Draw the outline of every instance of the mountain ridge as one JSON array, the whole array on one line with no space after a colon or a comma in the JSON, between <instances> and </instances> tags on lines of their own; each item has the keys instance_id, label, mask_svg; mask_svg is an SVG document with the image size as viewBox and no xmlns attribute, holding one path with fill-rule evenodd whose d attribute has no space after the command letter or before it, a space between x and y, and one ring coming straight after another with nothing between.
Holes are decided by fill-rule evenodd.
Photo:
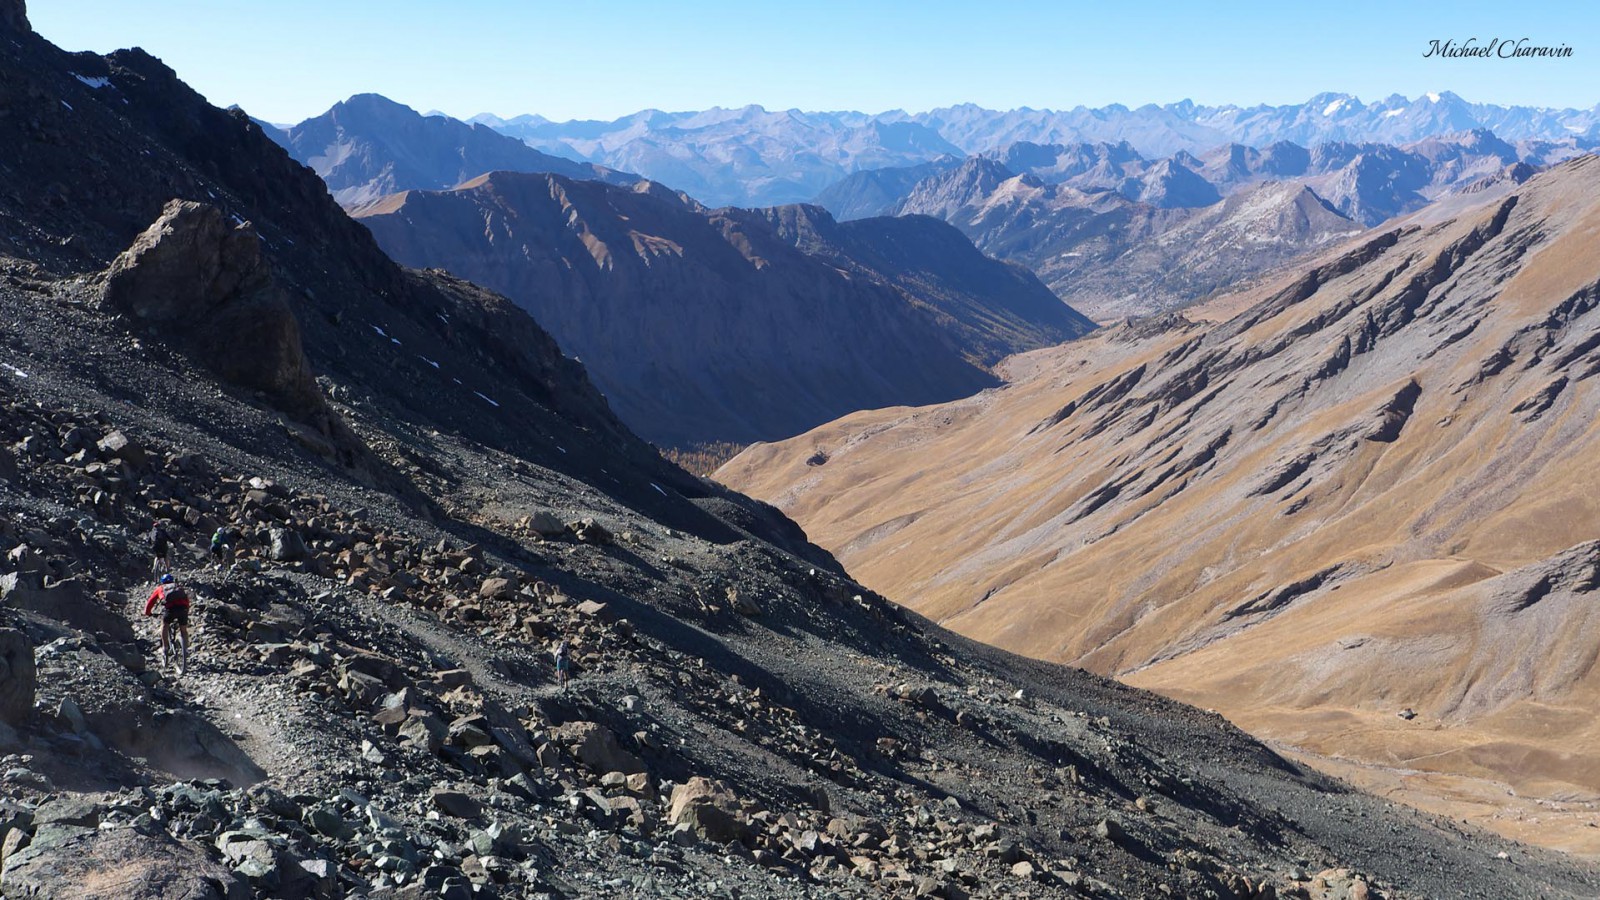
<instances>
[{"instance_id":1,"label":"mountain ridge","mask_svg":"<svg viewBox=\"0 0 1600 900\"><path fill-rule=\"evenodd\" d=\"M767 205L812 200L829 184L862 170L927 163L944 154L967 155L996 152L1013 143L1127 142L1144 155L1162 157L1185 151L1196 154L1234 142L1259 148L1286 140L1304 145L1337 141L1406 144L1449 132L1488 128L1508 140L1600 139L1600 108L1555 110L1536 107L1470 103L1447 91L1411 99L1396 94L1367 105L1348 94L1323 93L1296 105L1208 106L1185 102L1131 108L1117 103L1102 108L989 110L970 103L915 113L767 111L760 106L680 112L646 110L610 121L586 120L555 122L534 115L505 119L485 114L473 118L549 153L625 169L689 192L712 204ZM744 177L726 180L717 172L735 146L754 159ZM887 142L869 137L872 126L916 127L918 138ZM799 160L792 153L802 146L834 162Z\"/></svg>"},{"instance_id":2,"label":"mountain ridge","mask_svg":"<svg viewBox=\"0 0 1600 900\"><path fill-rule=\"evenodd\" d=\"M446 189L496 169L553 173L626 185L638 182L640 178L616 170L542 153L486 127L441 116L423 116L376 93L356 94L320 115L283 130L268 126L264 131L325 180L337 201L346 206L358 205L395 192L412 189Z\"/></svg>"}]
</instances>

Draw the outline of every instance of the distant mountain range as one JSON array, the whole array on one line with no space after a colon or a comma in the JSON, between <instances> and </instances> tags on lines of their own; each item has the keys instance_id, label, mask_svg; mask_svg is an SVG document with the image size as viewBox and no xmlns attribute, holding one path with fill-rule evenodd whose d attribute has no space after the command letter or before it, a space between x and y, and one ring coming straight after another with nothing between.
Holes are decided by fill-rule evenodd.
<instances>
[{"instance_id":1,"label":"distant mountain range","mask_svg":"<svg viewBox=\"0 0 1600 900\"><path fill-rule=\"evenodd\" d=\"M628 188L546 174L495 172L448 191L407 191L352 210L389 254L406 265L440 268L503 292L530 312L582 361L621 418L641 434L664 446L683 447L718 441L748 442L786 437L858 409L931 403L966 396L997 383L986 367L1008 354L1061 342L1090 330L1094 324L1066 306L1027 270L987 258L953 227L926 216L838 223L819 207L711 210L651 182Z\"/></svg>"},{"instance_id":2,"label":"distant mountain range","mask_svg":"<svg viewBox=\"0 0 1600 900\"><path fill-rule=\"evenodd\" d=\"M1129 142L1044 145L1022 142L964 160L948 157L910 167L857 172L823 191L817 200L840 216L930 214L955 224L990 255L1029 266L1061 297L1098 321L1180 307L1309 251L1425 205L1445 195L1483 188L1500 180L1522 181L1538 169L1586 152L1584 139L1506 141L1482 129L1431 138L1403 146L1375 143L1326 142L1307 148L1283 140L1260 148L1230 143L1196 155L1184 150L1162 159L1146 159Z\"/></svg>"},{"instance_id":3,"label":"distant mountain range","mask_svg":"<svg viewBox=\"0 0 1600 900\"><path fill-rule=\"evenodd\" d=\"M1299 105L1203 106L1187 101L1167 105L1080 107L1066 111L1023 109L998 111L967 104L912 114L897 110L885 113L770 111L759 106L674 113L648 110L611 121L581 120L554 122L532 114L503 119L486 113L470 120L517 138L546 153L632 172L685 191L710 205L769 205L810 200L830 184L857 171L910 166L948 156L991 153L1016 144L1126 143L1142 156L1161 159L1183 151L1198 154L1229 143L1258 148L1285 141L1307 146L1331 142L1407 144L1443 134L1488 129L1506 141L1560 141L1575 137L1593 143L1600 137L1600 109L1556 109L1471 103L1448 91L1410 99L1396 94L1369 105L1348 94L1323 93Z\"/></svg>"},{"instance_id":4,"label":"distant mountain range","mask_svg":"<svg viewBox=\"0 0 1600 900\"><path fill-rule=\"evenodd\" d=\"M490 129L441 116L423 116L408 107L376 94L361 94L337 104L323 114L285 129L258 122L265 132L321 176L339 203L349 206L407 189L445 189L492 170L543 172L620 184L637 183L641 178L601 166L546 154Z\"/></svg>"}]
</instances>

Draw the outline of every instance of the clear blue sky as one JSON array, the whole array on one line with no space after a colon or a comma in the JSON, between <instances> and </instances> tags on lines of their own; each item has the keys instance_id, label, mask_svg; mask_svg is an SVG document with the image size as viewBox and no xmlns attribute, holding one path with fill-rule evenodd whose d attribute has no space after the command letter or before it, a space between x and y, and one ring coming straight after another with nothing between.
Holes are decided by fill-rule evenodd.
<instances>
[{"instance_id":1,"label":"clear blue sky","mask_svg":"<svg viewBox=\"0 0 1600 900\"><path fill-rule=\"evenodd\" d=\"M1323 90L1351 92L1366 100L1449 89L1473 101L1583 107L1600 103L1600 6L1587 3L1388 2L1252 3L985 0L981 2L836 0L784 3L493 0L357 2L340 0L240 3L224 0L32 0L29 13L37 31L66 49L103 51L136 44L162 58L215 104L239 104L254 115L275 122L297 122L354 93L374 91L423 111L439 109L453 115L538 113L554 119L615 117L644 108L678 110L757 103L773 109L921 110L968 101L995 108L1161 103L1190 98L1202 103L1295 103ZM1575 56L1558 60L1423 60L1428 40L1530 37L1535 44L1572 46Z\"/></svg>"}]
</instances>

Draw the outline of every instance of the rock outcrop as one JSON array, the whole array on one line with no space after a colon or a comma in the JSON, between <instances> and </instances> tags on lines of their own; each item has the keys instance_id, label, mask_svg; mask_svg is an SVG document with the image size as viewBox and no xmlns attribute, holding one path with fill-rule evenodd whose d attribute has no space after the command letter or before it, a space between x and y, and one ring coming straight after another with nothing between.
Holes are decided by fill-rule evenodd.
<instances>
[{"instance_id":1,"label":"rock outcrop","mask_svg":"<svg viewBox=\"0 0 1600 900\"><path fill-rule=\"evenodd\" d=\"M189 341L203 361L228 380L246 388L265 392L297 418L312 419L329 415L302 348L299 326L284 290L275 281L261 253L259 237L247 222L229 222L215 206L174 199L165 206L161 216L112 262L103 275L103 303L159 336L172 336Z\"/></svg>"}]
</instances>

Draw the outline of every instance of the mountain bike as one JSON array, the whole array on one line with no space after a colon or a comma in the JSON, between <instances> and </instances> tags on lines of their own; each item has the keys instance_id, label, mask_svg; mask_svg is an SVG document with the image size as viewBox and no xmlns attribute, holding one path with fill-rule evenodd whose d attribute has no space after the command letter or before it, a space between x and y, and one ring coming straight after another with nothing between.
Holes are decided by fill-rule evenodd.
<instances>
[{"instance_id":1,"label":"mountain bike","mask_svg":"<svg viewBox=\"0 0 1600 900\"><path fill-rule=\"evenodd\" d=\"M161 638L161 665L164 670L171 664L178 675L185 675L187 667L188 641L186 630L174 624L163 623Z\"/></svg>"}]
</instances>

